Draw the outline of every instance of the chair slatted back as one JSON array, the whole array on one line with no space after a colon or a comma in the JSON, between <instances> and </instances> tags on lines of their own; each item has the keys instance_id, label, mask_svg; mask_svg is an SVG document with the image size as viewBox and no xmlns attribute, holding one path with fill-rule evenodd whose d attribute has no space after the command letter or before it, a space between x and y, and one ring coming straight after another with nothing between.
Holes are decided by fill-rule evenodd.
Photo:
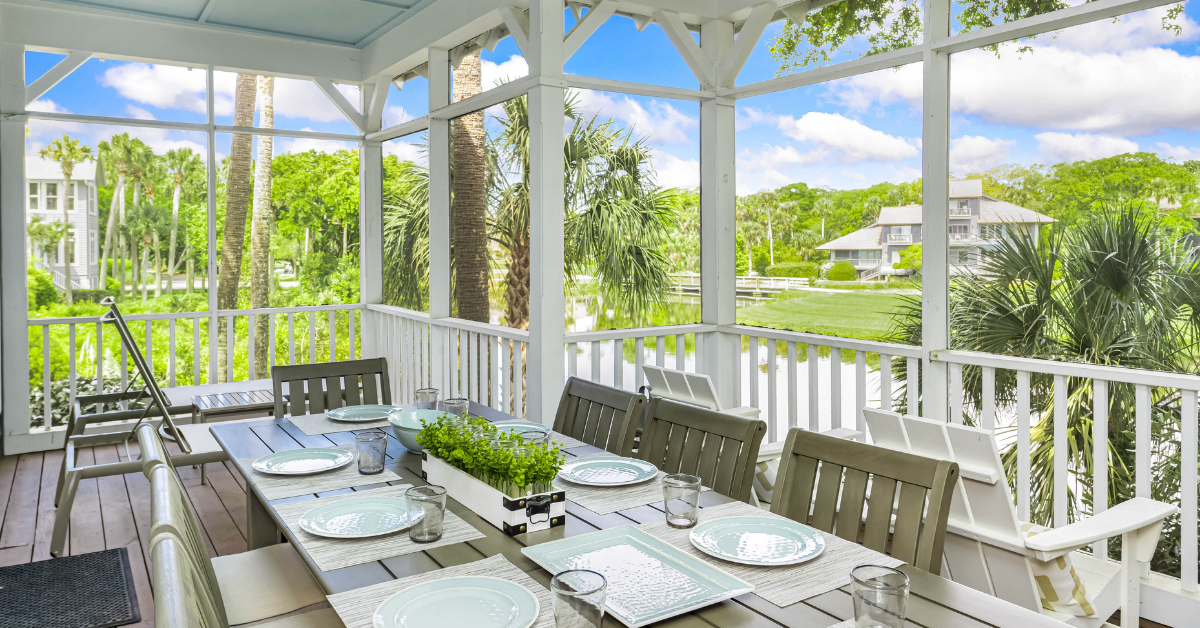
<instances>
[{"instance_id":1,"label":"chair slatted back","mask_svg":"<svg viewBox=\"0 0 1200 628\"><path fill-rule=\"evenodd\" d=\"M184 543L168 534L155 540L151 550L153 569L152 577L156 625L174 628L225 628L229 625L224 619L223 608L219 599L215 597Z\"/></svg>"},{"instance_id":2,"label":"chair slatted back","mask_svg":"<svg viewBox=\"0 0 1200 628\"><path fill-rule=\"evenodd\" d=\"M199 573L217 604L222 621L227 623L219 584L212 566L199 521L192 507L182 484L174 470L165 466L156 466L147 473L151 487L151 520L150 537L154 544L162 538L172 538L179 542L193 561L195 570Z\"/></svg>"},{"instance_id":3,"label":"chair slatted back","mask_svg":"<svg viewBox=\"0 0 1200 628\"><path fill-rule=\"evenodd\" d=\"M631 456L638 423L646 405L646 398L642 395L602 385L573 377L566 382L552 430L615 454L625 456Z\"/></svg>"},{"instance_id":4,"label":"chair slatted back","mask_svg":"<svg viewBox=\"0 0 1200 628\"><path fill-rule=\"evenodd\" d=\"M150 471L156 466L165 466L173 469L168 451L159 435L151 424L143 424L137 428L136 433L143 465L143 473L149 477Z\"/></svg>"},{"instance_id":5,"label":"chair slatted back","mask_svg":"<svg viewBox=\"0 0 1200 628\"><path fill-rule=\"evenodd\" d=\"M749 500L758 454L766 429L765 421L727 414L661 398L653 398L647 411L647 419L637 457L652 463L665 473L684 473L699 476L704 485L723 495L745 502Z\"/></svg>"},{"instance_id":6,"label":"chair slatted back","mask_svg":"<svg viewBox=\"0 0 1200 628\"><path fill-rule=\"evenodd\" d=\"M936 575L940 573L952 488L958 478L958 465L948 460L937 460L793 428L788 434L782 454L772 508L773 512L904 561ZM867 515L863 526L864 508Z\"/></svg>"},{"instance_id":7,"label":"chair slatted back","mask_svg":"<svg viewBox=\"0 0 1200 628\"><path fill-rule=\"evenodd\" d=\"M359 360L273 367L271 372L275 405L274 416L315 414L346 406L370 404L391 404L391 389L385 357ZM285 398L282 386L287 383L288 393Z\"/></svg>"}]
</instances>

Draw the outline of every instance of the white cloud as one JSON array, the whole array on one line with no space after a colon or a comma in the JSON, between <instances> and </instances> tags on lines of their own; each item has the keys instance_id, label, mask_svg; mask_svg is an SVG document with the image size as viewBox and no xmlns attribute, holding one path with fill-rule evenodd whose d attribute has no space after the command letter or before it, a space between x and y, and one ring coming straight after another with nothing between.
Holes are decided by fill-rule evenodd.
<instances>
[{"instance_id":1,"label":"white cloud","mask_svg":"<svg viewBox=\"0 0 1200 628\"><path fill-rule=\"evenodd\" d=\"M981 136L963 136L952 139L949 157L951 171L965 173L982 171L1008 161L1009 147L1015 145L1016 141L1011 140L991 139Z\"/></svg>"},{"instance_id":2,"label":"white cloud","mask_svg":"<svg viewBox=\"0 0 1200 628\"><path fill-rule=\"evenodd\" d=\"M1185 14L1180 15L1177 20L1181 29L1181 35L1177 36L1173 33L1162 29L1162 18L1166 16L1169 7L1164 6L1120 17L1118 21L1101 20L1061 31L1051 38L1046 36L1046 45L1083 52L1100 51L1122 51L1160 45L1165 45L1194 40L1200 32L1195 21Z\"/></svg>"},{"instance_id":3,"label":"white cloud","mask_svg":"<svg viewBox=\"0 0 1200 628\"><path fill-rule=\"evenodd\" d=\"M331 152L341 150L357 150L357 145L349 142L308 138L292 138L276 137L273 146L273 152L277 155L281 154L300 153L313 150L320 152ZM308 131L312 129L302 129Z\"/></svg>"},{"instance_id":4,"label":"white cloud","mask_svg":"<svg viewBox=\"0 0 1200 628\"><path fill-rule=\"evenodd\" d=\"M146 110L133 105L127 105L126 109L128 114L135 119L148 120L154 120L156 119L153 114Z\"/></svg>"},{"instance_id":5,"label":"white cloud","mask_svg":"<svg viewBox=\"0 0 1200 628\"><path fill-rule=\"evenodd\" d=\"M1200 159L1200 149L1194 149L1181 146L1172 146L1166 142L1158 142L1159 152L1163 157L1172 158L1182 161Z\"/></svg>"},{"instance_id":6,"label":"white cloud","mask_svg":"<svg viewBox=\"0 0 1200 628\"><path fill-rule=\"evenodd\" d=\"M700 186L700 165L697 159L684 159L656 150L652 159L657 178L657 184L663 187L694 188Z\"/></svg>"},{"instance_id":7,"label":"white cloud","mask_svg":"<svg viewBox=\"0 0 1200 628\"><path fill-rule=\"evenodd\" d=\"M383 127L385 128L404 123L415 118L410 114L401 106L394 105L385 107L382 116Z\"/></svg>"},{"instance_id":8,"label":"white cloud","mask_svg":"<svg viewBox=\"0 0 1200 628\"><path fill-rule=\"evenodd\" d=\"M134 63L122 63L109 68L99 78L101 85L116 89L121 96L139 103L148 104L158 108L179 109L204 114L206 107L205 98L206 72L200 69L192 70L183 67Z\"/></svg>"},{"instance_id":9,"label":"white cloud","mask_svg":"<svg viewBox=\"0 0 1200 628\"><path fill-rule=\"evenodd\" d=\"M767 144L757 154L746 149L737 155L737 175L736 188L738 194L754 193L766 189L774 189L793 181L795 178L783 172L792 170L795 166L811 164L825 159L828 155L827 151L820 148L804 153L791 146L778 146Z\"/></svg>"},{"instance_id":10,"label":"white cloud","mask_svg":"<svg viewBox=\"0 0 1200 628\"><path fill-rule=\"evenodd\" d=\"M306 119L317 122L332 122L346 119L333 103L313 82L282 78L276 78L274 89L274 111L277 116ZM338 84L335 87L345 96L352 106L357 106L359 98L358 87Z\"/></svg>"},{"instance_id":11,"label":"white cloud","mask_svg":"<svg viewBox=\"0 0 1200 628\"><path fill-rule=\"evenodd\" d=\"M507 60L498 64L488 60L481 60L481 84L485 90L490 89L501 83L526 76L529 72L528 64L524 58L518 55L513 55Z\"/></svg>"},{"instance_id":12,"label":"white cloud","mask_svg":"<svg viewBox=\"0 0 1200 628\"><path fill-rule=\"evenodd\" d=\"M587 119L595 115L602 119L613 117L634 128L635 137L646 137L651 144L659 145L691 142L689 131L698 126L698 119L681 112L668 102L653 99L649 99L645 103L625 95L615 95L589 90L581 90L578 94L577 110Z\"/></svg>"},{"instance_id":13,"label":"white cloud","mask_svg":"<svg viewBox=\"0 0 1200 628\"><path fill-rule=\"evenodd\" d=\"M423 166L427 165L427 154L425 148L417 144L397 140L393 141L384 142L382 146L383 154L386 156L394 155L401 161L411 161Z\"/></svg>"},{"instance_id":14,"label":"white cloud","mask_svg":"<svg viewBox=\"0 0 1200 628\"><path fill-rule=\"evenodd\" d=\"M745 107L743 108L738 108L735 113L735 129L740 131L759 124L773 124L774 116L765 113L760 109L753 107Z\"/></svg>"},{"instance_id":15,"label":"white cloud","mask_svg":"<svg viewBox=\"0 0 1200 628\"><path fill-rule=\"evenodd\" d=\"M798 120L788 116L778 117L777 125L784 134L798 141L812 142L820 148L836 155L839 160L845 163L865 161L897 161L918 156L918 149L906 140L869 127L859 122L835 113L809 112Z\"/></svg>"},{"instance_id":16,"label":"white cloud","mask_svg":"<svg viewBox=\"0 0 1200 628\"><path fill-rule=\"evenodd\" d=\"M1053 163L1064 161L1089 160L1137 151L1139 147L1136 142L1115 136L1084 133L1073 134L1056 132L1046 132L1035 136L1043 156L1043 163Z\"/></svg>"},{"instance_id":17,"label":"white cloud","mask_svg":"<svg viewBox=\"0 0 1200 628\"><path fill-rule=\"evenodd\" d=\"M48 99L38 99L29 104L26 108L29 111L33 111L53 113L68 113L70 112L53 101Z\"/></svg>"},{"instance_id":18,"label":"white cloud","mask_svg":"<svg viewBox=\"0 0 1200 628\"><path fill-rule=\"evenodd\" d=\"M899 166L900 167L893 167L893 175L887 178L888 181L905 181L909 182L919 180L922 176L922 172L919 168L915 168Z\"/></svg>"}]
</instances>

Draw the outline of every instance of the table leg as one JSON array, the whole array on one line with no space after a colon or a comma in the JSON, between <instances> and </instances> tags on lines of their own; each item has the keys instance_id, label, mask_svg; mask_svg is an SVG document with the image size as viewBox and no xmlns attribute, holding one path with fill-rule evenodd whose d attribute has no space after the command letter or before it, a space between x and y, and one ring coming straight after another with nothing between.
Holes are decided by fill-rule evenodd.
<instances>
[{"instance_id":1,"label":"table leg","mask_svg":"<svg viewBox=\"0 0 1200 628\"><path fill-rule=\"evenodd\" d=\"M266 507L259 499L253 490L247 490L247 551L279 543L279 532Z\"/></svg>"}]
</instances>

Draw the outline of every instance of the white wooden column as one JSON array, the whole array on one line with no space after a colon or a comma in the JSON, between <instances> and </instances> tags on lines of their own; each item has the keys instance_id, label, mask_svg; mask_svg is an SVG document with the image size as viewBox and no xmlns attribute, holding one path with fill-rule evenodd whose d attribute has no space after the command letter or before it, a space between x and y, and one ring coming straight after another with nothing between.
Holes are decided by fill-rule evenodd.
<instances>
[{"instance_id":1,"label":"white wooden column","mask_svg":"<svg viewBox=\"0 0 1200 628\"><path fill-rule=\"evenodd\" d=\"M19 44L0 44L0 266L9 271L0 276L0 396L3 409L3 428L0 441L4 454L16 453L11 435L28 433L30 420L28 364L27 299L25 246L24 173L25 128L27 119L24 115L24 49Z\"/></svg>"},{"instance_id":2,"label":"white wooden column","mask_svg":"<svg viewBox=\"0 0 1200 628\"><path fill-rule=\"evenodd\" d=\"M702 323L733 326L736 322L735 108L733 99L718 98L701 101L700 159L701 163L701 312ZM740 353L740 339L736 335L713 332L701 335L703 350L699 351L698 370L712 378L724 406L736 405L739 381L728 371ZM715 20L702 25L701 48L709 62L713 65L727 53L734 40L732 23Z\"/></svg>"},{"instance_id":3,"label":"white wooden column","mask_svg":"<svg viewBox=\"0 0 1200 628\"><path fill-rule=\"evenodd\" d=\"M946 421L948 393L947 387L948 371L946 363L930 361L930 352L949 348L948 312L949 308L948 217L949 90L950 64L949 54L926 47L923 62L923 129L922 162L923 189L922 238L923 242L922 335L923 382L921 416L935 420ZM935 41L950 36L950 0L933 0L926 4L925 37Z\"/></svg>"},{"instance_id":4,"label":"white wooden column","mask_svg":"<svg viewBox=\"0 0 1200 628\"><path fill-rule=\"evenodd\" d=\"M429 312L432 319L447 318L451 316L450 197L450 121L429 116L429 181L428 185L430 233L429 250ZM428 89L430 114L450 104L450 67L448 49L430 48L428 52ZM441 390L443 399L449 397L451 356L448 352L450 337L446 328L433 324L430 328L430 368L432 379L431 385Z\"/></svg>"},{"instance_id":5,"label":"white wooden column","mask_svg":"<svg viewBox=\"0 0 1200 628\"><path fill-rule=\"evenodd\" d=\"M565 83L563 76L564 50L564 5L562 0L530 0L529 57L530 76L540 77L540 82L529 91L530 149L530 224L531 258L530 315L526 389L527 419L548 425L552 423L565 379L564 331L565 327L564 266L564 191L563 150Z\"/></svg>"},{"instance_id":6,"label":"white wooden column","mask_svg":"<svg viewBox=\"0 0 1200 628\"><path fill-rule=\"evenodd\" d=\"M382 186L382 141L363 141L360 146L360 201L359 205L360 227L360 303L383 303ZM363 114L367 134L382 130L382 108L390 84L384 80L377 83L364 83L360 91L360 110ZM382 346L375 338L375 325L359 325L355 327L361 331L363 357L379 357L383 355ZM383 90L382 94L377 94L376 89Z\"/></svg>"}]
</instances>

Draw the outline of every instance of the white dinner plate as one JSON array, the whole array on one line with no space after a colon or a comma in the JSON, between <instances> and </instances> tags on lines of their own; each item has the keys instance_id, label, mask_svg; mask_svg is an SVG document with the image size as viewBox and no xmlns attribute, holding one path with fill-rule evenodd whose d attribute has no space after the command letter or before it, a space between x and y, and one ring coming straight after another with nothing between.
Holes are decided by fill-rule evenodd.
<instances>
[{"instance_id":1,"label":"white dinner plate","mask_svg":"<svg viewBox=\"0 0 1200 628\"><path fill-rule=\"evenodd\" d=\"M341 500L317 506L303 515L299 520L300 528L315 535L332 538L363 538L390 534L406 529L420 519L421 512L409 512L405 498L369 496Z\"/></svg>"},{"instance_id":2,"label":"white dinner plate","mask_svg":"<svg viewBox=\"0 0 1200 628\"><path fill-rule=\"evenodd\" d=\"M737 563L759 566L791 565L812 560L821 554L825 547L825 541L819 532L807 526L787 519L755 516L738 516L709 520L698 525L690 532L690 540L698 550L715 557Z\"/></svg>"},{"instance_id":3,"label":"white dinner plate","mask_svg":"<svg viewBox=\"0 0 1200 628\"><path fill-rule=\"evenodd\" d=\"M350 406L329 410L326 414L330 419L343 422L374 422L388 419L389 412L400 409L401 406L369 404L365 405Z\"/></svg>"},{"instance_id":4,"label":"white dinner plate","mask_svg":"<svg viewBox=\"0 0 1200 628\"><path fill-rule=\"evenodd\" d=\"M335 448L304 448L265 455L254 460L252 465L255 470L265 473L280 475L301 475L317 473L339 468L351 463L356 455L347 449Z\"/></svg>"},{"instance_id":5,"label":"white dinner plate","mask_svg":"<svg viewBox=\"0 0 1200 628\"><path fill-rule=\"evenodd\" d=\"M527 628L535 622L541 609L537 598L527 589L515 583L497 578L474 576L445 578L416 585L389 597L376 610L373 617L373 628Z\"/></svg>"},{"instance_id":6,"label":"white dinner plate","mask_svg":"<svg viewBox=\"0 0 1200 628\"><path fill-rule=\"evenodd\" d=\"M658 471L657 467L651 463L631 458L609 455L599 455L571 460L565 463L559 473L558 478L572 483L591 486L622 486L641 483L656 478Z\"/></svg>"}]
</instances>

